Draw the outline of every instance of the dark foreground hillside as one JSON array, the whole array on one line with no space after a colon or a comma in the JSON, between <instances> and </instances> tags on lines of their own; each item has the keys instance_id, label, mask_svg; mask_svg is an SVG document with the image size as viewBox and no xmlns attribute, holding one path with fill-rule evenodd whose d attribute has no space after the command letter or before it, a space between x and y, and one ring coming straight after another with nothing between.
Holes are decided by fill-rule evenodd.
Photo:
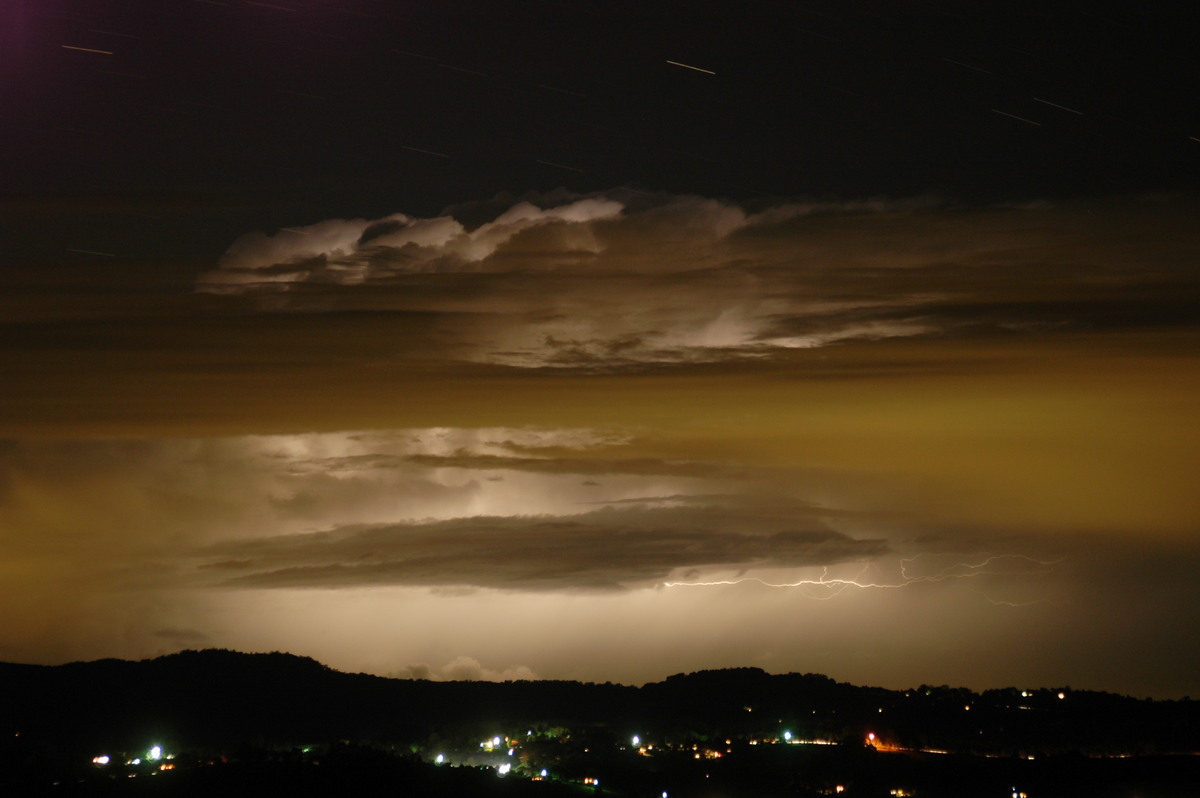
<instances>
[{"instance_id":1,"label":"dark foreground hillside","mask_svg":"<svg viewBox=\"0 0 1200 798\"><path fill-rule=\"evenodd\" d=\"M771 675L754 668L682 674L643 687L565 682L432 682L340 673L309 659L283 654L249 655L226 651L191 651L139 663L110 660L53 667L0 664L0 795L74 795L505 796L614 795L683 798L715 796L985 796L1153 798L1200 795L1200 706L1194 701L1149 701L1067 688L994 690L979 694L959 688L921 686L904 692L854 686L817 675Z\"/></svg>"}]
</instances>

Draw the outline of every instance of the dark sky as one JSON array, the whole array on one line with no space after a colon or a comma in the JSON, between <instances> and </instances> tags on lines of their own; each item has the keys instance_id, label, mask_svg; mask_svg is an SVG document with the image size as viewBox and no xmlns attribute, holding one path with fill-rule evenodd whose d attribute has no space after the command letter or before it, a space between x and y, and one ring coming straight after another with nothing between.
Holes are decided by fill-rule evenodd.
<instances>
[{"instance_id":1,"label":"dark sky","mask_svg":"<svg viewBox=\"0 0 1200 798\"><path fill-rule=\"evenodd\" d=\"M43 0L2 5L0 60L0 660L50 662L211 646L306 653L342 669L450 678L548 677L639 682L694 668L753 665L875 684L1068 685L1160 696L1196 695L1199 622L1200 323L1200 68L1192 3L1140 3L1112 16L1087 3L647 2L386 2L371 0Z\"/></svg>"},{"instance_id":2,"label":"dark sky","mask_svg":"<svg viewBox=\"0 0 1200 798\"><path fill-rule=\"evenodd\" d=\"M17 0L3 10L4 188L21 258L46 258L45 236L69 223L74 247L132 255L193 253L214 258L239 232L338 216L376 218L398 210L428 216L450 205L560 187L583 193L620 186L747 200L935 194L968 202L1193 189L1200 174L1196 13L1190 3L1139 3L1109 17L1090 3L916 3L858 2L628 2L311 0L307 2Z\"/></svg>"}]
</instances>

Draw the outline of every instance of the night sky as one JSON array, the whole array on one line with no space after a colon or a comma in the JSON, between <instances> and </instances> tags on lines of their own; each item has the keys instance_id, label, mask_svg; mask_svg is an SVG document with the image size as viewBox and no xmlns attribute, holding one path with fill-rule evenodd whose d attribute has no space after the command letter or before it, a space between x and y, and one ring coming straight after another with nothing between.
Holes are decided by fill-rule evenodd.
<instances>
[{"instance_id":1,"label":"night sky","mask_svg":"<svg viewBox=\"0 0 1200 798\"><path fill-rule=\"evenodd\" d=\"M701 667L754 666L877 685L1068 686L1170 698L1200 692L1200 490L1200 15L1189 2L1141 2L1111 16L1084 2L586 2L582 0L8 0L0 15L0 660L47 663L213 647L302 653L344 670L436 678L560 678L638 683Z\"/></svg>"}]
</instances>

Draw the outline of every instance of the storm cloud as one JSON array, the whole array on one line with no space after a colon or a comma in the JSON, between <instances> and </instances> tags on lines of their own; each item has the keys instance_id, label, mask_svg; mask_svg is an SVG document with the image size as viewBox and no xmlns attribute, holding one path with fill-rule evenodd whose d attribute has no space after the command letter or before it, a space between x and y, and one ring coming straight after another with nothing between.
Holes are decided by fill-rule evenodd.
<instances>
[{"instance_id":1,"label":"storm cloud","mask_svg":"<svg viewBox=\"0 0 1200 798\"><path fill-rule=\"evenodd\" d=\"M671 511L600 511L566 518L480 517L427 524L340 529L298 537L239 543L216 548L209 569L233 574L224 585L254 587L336 587L378 584L467 586L533 590L607 590L658 583L677 571L700 567L812 567L873 558L889 550L882 540L854 540L828 529L811 528L756 534L712 530L705 522L705 509L687 513Z\"/></svg>"},{"instance_id":2,"label":"storm cloud","mask_svg":"<svg viewBox=\"0 0 1200 798\"><path fill-rule=\"evenodd\" d=\"M620 190L586 195L557 192L454 206L437 215L327 221L243 238L173 294L107 289L95 273L39 274L37 281L85 279L74 293L40 293L36 282L2 295L4 388L0 393L0 658L37 661L152 655L198 644L310 654L341 668L450 678L531 673L550 678L654 680L675 671L732 664L813 671L874 683L1069 683L1166 695L1194 692L1194 645L1166 632L1195 625L1196 587L1185 576L1195 558L1197 453L1200 449L1195 203L1169 197L964 208L945 201L745 202Z\"/></svg>"},{"instance_id":3,"label":"storm cloud","mask_svg":"<svg viewBox=\"0 0 1200 798\"><path fill-rule=\"evenodd\" d=\"M399 214L377 220L336 220L243 237L232 245L217 268L198 278L197 290L250 301L277 311L385 310L428 314L430 328L459 347L447 356L511 366L608 370L750 358L847 341L913 337L953 337L1193 325L1190 309L1200 294L1190 263L1200 254L1200 244L1183 233L1190 221L1178 206L1151 198L1135 202L960 209L931 199L766 205L753 210L715 199L615 190L583 197L559 193L454 210L433 219L418 219ZM478 217L485 211L486 222L464 223L453 216Z\"/></svg>"}]
</instances>

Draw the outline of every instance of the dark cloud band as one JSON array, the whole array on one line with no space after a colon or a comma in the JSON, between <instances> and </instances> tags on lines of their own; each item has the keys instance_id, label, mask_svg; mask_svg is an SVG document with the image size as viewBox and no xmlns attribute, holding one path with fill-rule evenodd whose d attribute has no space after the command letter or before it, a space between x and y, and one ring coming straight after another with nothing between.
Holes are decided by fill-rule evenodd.
<instances>
[{"instance_id":1,"label":"dark cloud band","mask_svg":"<svg viewBox=\"0 0 1200 798\"><path fill-rule=\"evenodd\" d=\"M611 590L661 581L676 570L704 567L805 567L871 559L890 551L883 540L857 540L809 521L808 528L752 534L704 526L707 507L672 508L607 509L570 517L473 517L431 523L342 528L320 533L227 544L213 548L206 572L226 575L223 585L249 587L338 587L372 585L468 586L528 590ZM741 519L746 526L761 526L764 520L748 516Z\"/></svg>"}]
</instances>

